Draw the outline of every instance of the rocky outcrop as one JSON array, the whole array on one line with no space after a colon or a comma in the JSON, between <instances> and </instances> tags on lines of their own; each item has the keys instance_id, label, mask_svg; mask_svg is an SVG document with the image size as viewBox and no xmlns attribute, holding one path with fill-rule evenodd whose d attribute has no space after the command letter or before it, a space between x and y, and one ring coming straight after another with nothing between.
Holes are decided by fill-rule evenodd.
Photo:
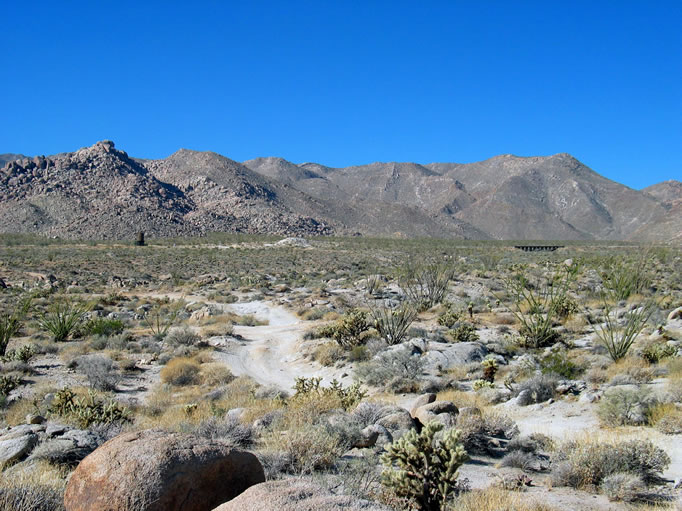
<instances>
[{"instance_id":1,"label":"rocky outcrop","mask_svg":"<svg viewBox=\"0 0 682 511\"><path fill-rule=\"evenodd\" d=\"M348 496L330 494L329 491L309 482L298 480L279 480L255 485L234 499L219 506L214 511L321 511L383 511L388 509L374 503Z\"/></svg>"},{"instance_id":2,"label":"rocky outcrop","mask_svg":"<svg viewBox=\"0 0 682 511\"><path fill-rule=\"evenodd\" d=\"M122 511L132 509L140 511L208 511L240 494L249 487L264 481L264 470L257 458L249 452L234 449L223 443L189 435L169 433L157 430L146 430L139 432L122 434L107 442L83 460L72 474L66 489L64 502L67 511Z\"/></svg>"}]
</instances>

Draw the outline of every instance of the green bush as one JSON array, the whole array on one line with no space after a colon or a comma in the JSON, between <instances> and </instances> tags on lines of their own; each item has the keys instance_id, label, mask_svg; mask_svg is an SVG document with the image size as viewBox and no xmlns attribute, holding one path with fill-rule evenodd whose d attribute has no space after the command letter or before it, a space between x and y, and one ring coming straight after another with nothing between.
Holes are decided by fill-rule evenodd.
<instances>
[{"instance_id":1,"label":"green bush","mask_svg":"<svg viewBox=\"0 0 682 511\"><path fill-rule=\"evenodd\" d=\"M97 317L92 319L86 323L83 329L87 335L96 335L108 337L109 336L121 333L124 329L125 325L121 320Z\"/></svg>"},{"instance_id":2,"label":"green bush","mask_svg":"<svg viewBox=\"0 0 682 511\"><path fill-rule=\"evenodd\" d=\"M555 375L567 379L574 379L582 372L582 368L570 360L569 361L566 350L552 349L550 353L541 358L539 363L542 374Z\"/></svg>"},{"instance_id":3,"label":"green bush","mask_svg":"<svg viewBox=\"0 0 682 511\"><path fill-rule=\"evenodd\" d=\"M467 460L467 454L459 440L460 432L451 428L439 434L444 426L436 422L430 422L423 427L421 431L411 430L395 442L386 446L386 451L381 457L381 461L385 468L382 473L382 483L399 497L407 498L418 510L444 510L450 497L458 493L458 468Z\"/></svg>"},{"instance_id":4,"label":"green bush","mask_svg":"<svg viewBox=\"0 0 682 511\"><path fill-rule=\"evenodd\" d=\"M641 356L651 364L655 364L666 358L672 357L677 354L677 348L664 342L660 343L655 343L649 345L642 350Z\"/></svg>"},{"instance_id":5,"label":"green bush","mask_svg":"<svg viewBox=\"0 0 682 511\"><path fill-rule=\"evenodd\" d=\"M395 379L402 379L414 381L421 376L423 369L423 362L420 356L412 354L410 349L401 346L400 348L388 351L381 352L369 361L358 364L355 373L356 377L361 381L369 385L376 386L382 386L386 389L388 383Z\"/></svg>"}]
</instances>

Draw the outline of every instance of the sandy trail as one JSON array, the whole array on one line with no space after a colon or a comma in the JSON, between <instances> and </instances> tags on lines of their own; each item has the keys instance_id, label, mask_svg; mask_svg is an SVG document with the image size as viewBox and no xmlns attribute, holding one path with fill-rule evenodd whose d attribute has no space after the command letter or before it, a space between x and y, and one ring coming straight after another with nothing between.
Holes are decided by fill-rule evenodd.
<instances>
[{"instance_id":1,"label":"sandy trail","mask_svg":"<svg viewBox=\"0 0 682 511\"><path fill-rule=\"evenodd\" d=\"M228 366L236 376L247 375L261 384L290 392L297 377L319 376L327 383L335 378L347 385L353 381L343 370L325 367L305 359L301 350L301 340L310 323L301 321L293 314L282 307L273 305L267 302L256 301L252 302L225 305L226 309L239 314L253 314L257 319L267 320L270 324L263 326L235 326L233 331L244 339L229 343L226 347L215 352L215 358Z\"/></svg>"},{"instance_id":2,"label":"sandy trail","mask_svg":"<svg viewBox=\"0 0 682 511\"><path fill-rule=\"evenodd\" d=\"M234 333L242 339L230 338L225 346L217 348L213 353L215 360L225 364L237 376L249 376L262 385L276 388L290 393L297 377L305 377L320 376L327 385L334 377L346 386L352 384L352 378L345 369L325 367L305 359L301 349L301 342L304 334L314 323L301 321L297 316L283 307L266 301L241 302L228 304L210 301L199 295L183 295L179 293L154 293L146 296L157 298L183 299L188 302L195 302L210 306L216 309L241 315L253 315L257 320L267 321L268 325L258 326L234 326Z\"/></svg>"}]
</instances>

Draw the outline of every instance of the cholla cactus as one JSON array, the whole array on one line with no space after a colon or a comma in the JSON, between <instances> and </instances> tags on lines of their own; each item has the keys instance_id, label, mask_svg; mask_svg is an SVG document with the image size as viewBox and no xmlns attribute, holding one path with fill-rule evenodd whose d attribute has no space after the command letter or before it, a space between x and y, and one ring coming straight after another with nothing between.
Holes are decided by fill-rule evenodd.
<instances>
[{"instance_id":1,"label":"cholla cactus","mask_svg":"<svg viewBox=\"0 0 682 511\"><path fill-rule=\"evenodd\" d=\"M498 367L497 363L495 359L487 358L481 362L483 369L483 380L484 380L490 383L494 383L495 374L497 373Z\"/></svg>"},{"instance_id":2,"label":"cholla cactus","mask_svg":"<svg viewBox=\"0 0 682 511\"><path fill-rule=\"evenodd\" d=\"M420 433L411 430L398 440L386 447L387 452L382 455L381 462L386 467L382 473L382 483L393 491L397 496L409 498L417 509L427 511L444 509L449 496L457 491L457 483L458 469L467 458L463 445L459 442L460 430L449 429L438 435L443 428L442 424L434 421L425 425Z\"/></svg>"}]
</instances>

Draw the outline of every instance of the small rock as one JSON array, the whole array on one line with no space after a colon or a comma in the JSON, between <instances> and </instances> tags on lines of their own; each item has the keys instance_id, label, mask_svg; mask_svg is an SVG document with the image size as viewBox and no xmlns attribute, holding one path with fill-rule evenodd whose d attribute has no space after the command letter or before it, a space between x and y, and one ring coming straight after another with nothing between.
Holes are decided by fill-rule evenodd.
<instances>
[{"instance_id":1,"label":"small rock","mask_svg":"<svg viewBox=\"0 0 682 511\"><path fill-rule=\"evenodd\" d=\"M26 423L29 424L33 425L38 424L42 424L47 420L42 415L36 414L28 414L26 417Z\"/></svg>"},{"instance_id":2,"label":"small rock","mask_svg":"<svg viewBox=\"0 0 682 511\"><path fill-rule=\"evenodd\" d=\"M669 313L667 317L667 321L672 321L676 319L682 319L682 307L677 307L677 308L673 310Z\"/></svg>"},{"instance_id":3,"label":"small rock","mask_svg":"<svg viewBox=\"0 0 682 511\"><path fill-rule=\"evenodd\" d=\"M435 402L437 397L435 393L426 393L416 398L412 405L410 409L410 413L412 417L415 417L416 410L422 406Z\"/></svg>"},{"instance_id":4,"label":"small rock","mask_svg":"<svg viewBox=\"0 0 682 511\"><path fill-rule=\"evenodd\" d=\"M29 454L39 441L39 435L32 433L29 433L13 438L4 438L8 435L4 435L2 440L0 438L0 466L6 464L18 461Z\"/></svg>"}]
</instances>

